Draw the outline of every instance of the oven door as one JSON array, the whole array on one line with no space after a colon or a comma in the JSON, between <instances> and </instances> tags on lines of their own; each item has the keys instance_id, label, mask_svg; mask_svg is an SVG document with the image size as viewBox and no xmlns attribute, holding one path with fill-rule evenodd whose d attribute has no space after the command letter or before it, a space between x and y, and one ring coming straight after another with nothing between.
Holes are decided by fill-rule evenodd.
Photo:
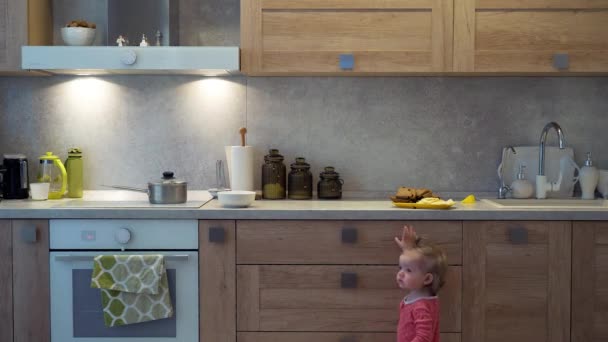
<instances>
[{"instance_id":1,"label":"oven door","mask_svg":"<svg viewBox=\"0 0 608 342\"><path fill-rule=\"evenodd\" d=\"M137 252L129 252L123 253L114 251L94 252L81 252L57 251L50 253L51 335L51 342L133 342L137 341L156 342L198 342L198 252L187 251ZM93 262L93 257L102 254L164 254L174 314L172 318L109 328L104 325L100 289L90 288Z\"/></svg>"}]
</instances>

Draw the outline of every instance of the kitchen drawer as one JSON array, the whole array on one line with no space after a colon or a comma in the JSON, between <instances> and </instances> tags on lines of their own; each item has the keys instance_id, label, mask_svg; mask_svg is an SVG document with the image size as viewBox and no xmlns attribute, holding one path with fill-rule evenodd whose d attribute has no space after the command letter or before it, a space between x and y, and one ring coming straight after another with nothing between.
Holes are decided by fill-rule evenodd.
<instances>
[{"instance_id":1,"label":"kitchen drawer","mask_svg":"<svg viewBox=\"0 0 608 342\"><path fill-rule=\"evenodd\" d=\"M237 339L238 342L308 342L312 341L319 342L396 342L396 333L324 333L272 332L238 332ZM441 342L461 342L461 333L441 333L440 338Z\"/></svg>"},{"instance_id":2,"label":"kitchen drawer","mask_svg":"<svg viewBox=\"0 0 608 342\"><path fill-rule=\"evenodd\" d=\"M397 265L399 250L394 241L394 236L401 236L403 224L412 224L419 234L430 239L444 249L448 256L449 265L462 265L462 223L458 221L427 221L419 222L387 221L245 221L237 221L237 264L358 264Z\"/></svg>"},{"instance_id":3,"label":"kitchen drawer","mask_svg":"<svg viewBox=\"0 0 608 342\"><path fill-rule=\"evenodd\" d=\"M356 266L262 265L239 265L237 269L237 331L329 332L395 332L399 314L399 305L405 294L403 290L396 287L395 276L398 268L394 266ZM445 286L440 293L441 303L441 313L440 332L461 332L461 314L462 266L450 266Z\"/></svg>"}]
</instances>

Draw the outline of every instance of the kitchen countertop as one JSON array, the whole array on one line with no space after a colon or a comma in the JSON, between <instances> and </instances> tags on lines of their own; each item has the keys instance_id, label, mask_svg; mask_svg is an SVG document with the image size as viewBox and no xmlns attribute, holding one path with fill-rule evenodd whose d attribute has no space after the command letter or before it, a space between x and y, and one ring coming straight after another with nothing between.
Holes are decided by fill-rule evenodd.
<instances>
[{"instance_id":1,"label":"kitchen countertop","mask_svg":"<svg viewBox=\"0 0 608 342\"><path fill-rule=\"evenodd\" d=\"M299 219L334 220L604 220L608 221L608 207L598 208L535 208L531 209L515 208L499 208L482 201L467 205L457 202L453 209L445 210L402 209L394 207L389 200L351 199L332 201L310 200L306 201L284 200L274 201L266 200L256 201L250 208L238 209L221 208L217 200L210 201L198 208L194 207L171 208L148 205L144 207L139 206L122 207L115 202L129 203L122 194L117 200L106 199L112 208L81 206L70 206L69 199L42 201L18 200L4 200L0 202L0 219L211 219ZM188 198L200 196L204 197L204 192L192 192L196 195ZM89 199L99 199L98 196L88 196ZM100 192L88 192L96 194Z\"/></svg>"}]
</instances>

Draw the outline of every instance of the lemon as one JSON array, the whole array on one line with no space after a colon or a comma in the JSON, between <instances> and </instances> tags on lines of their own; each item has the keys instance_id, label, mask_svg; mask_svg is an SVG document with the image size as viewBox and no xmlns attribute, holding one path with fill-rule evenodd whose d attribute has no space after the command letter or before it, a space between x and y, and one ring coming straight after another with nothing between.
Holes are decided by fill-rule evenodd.
<instances>
[{"instance_id":1,"label":"lemon","mask_svg":"<svg viewBox=\"0 0 608 342\"><path fill-rule=\"evenodd\" d=\"M461 201L461 203L466 204L471 204L476 203L476 199L474 195L472 194L470 194Z\"/></svg>"}]
</instances>

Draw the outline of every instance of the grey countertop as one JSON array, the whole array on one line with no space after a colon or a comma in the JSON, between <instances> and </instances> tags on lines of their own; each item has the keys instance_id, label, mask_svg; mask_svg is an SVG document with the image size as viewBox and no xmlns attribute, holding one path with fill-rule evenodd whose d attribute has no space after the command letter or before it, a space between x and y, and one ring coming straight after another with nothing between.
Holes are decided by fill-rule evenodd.
<instances>
[{"instance_id":1,"label":"grey countertop","mask_svg":"<svg viewBox=\"0 0 608 342\"><path fill-rule=\"evenodd\" d=\"M105 202L107 207L103 206L99 200L93 205L73 205L70 199L42 201L18 200L5 200L0 203L0 219L181 219L271 219L354 220L608 220L608 206L593 208L537 208L533 209L511 208L499 208L484 201L466 205L459 202L450 210L435 210L405 209L394 207L389 200L351 199L332 201L311 200L307 201L282 200L276 201L263 200L254 202L249 208L239 209L223 208L215 199L199 207L203 202L194 201L192 205L184 207L166 207L149 205L140 199L129 201L120 196L119 200Z\"/></svg>"}]
</instances>

